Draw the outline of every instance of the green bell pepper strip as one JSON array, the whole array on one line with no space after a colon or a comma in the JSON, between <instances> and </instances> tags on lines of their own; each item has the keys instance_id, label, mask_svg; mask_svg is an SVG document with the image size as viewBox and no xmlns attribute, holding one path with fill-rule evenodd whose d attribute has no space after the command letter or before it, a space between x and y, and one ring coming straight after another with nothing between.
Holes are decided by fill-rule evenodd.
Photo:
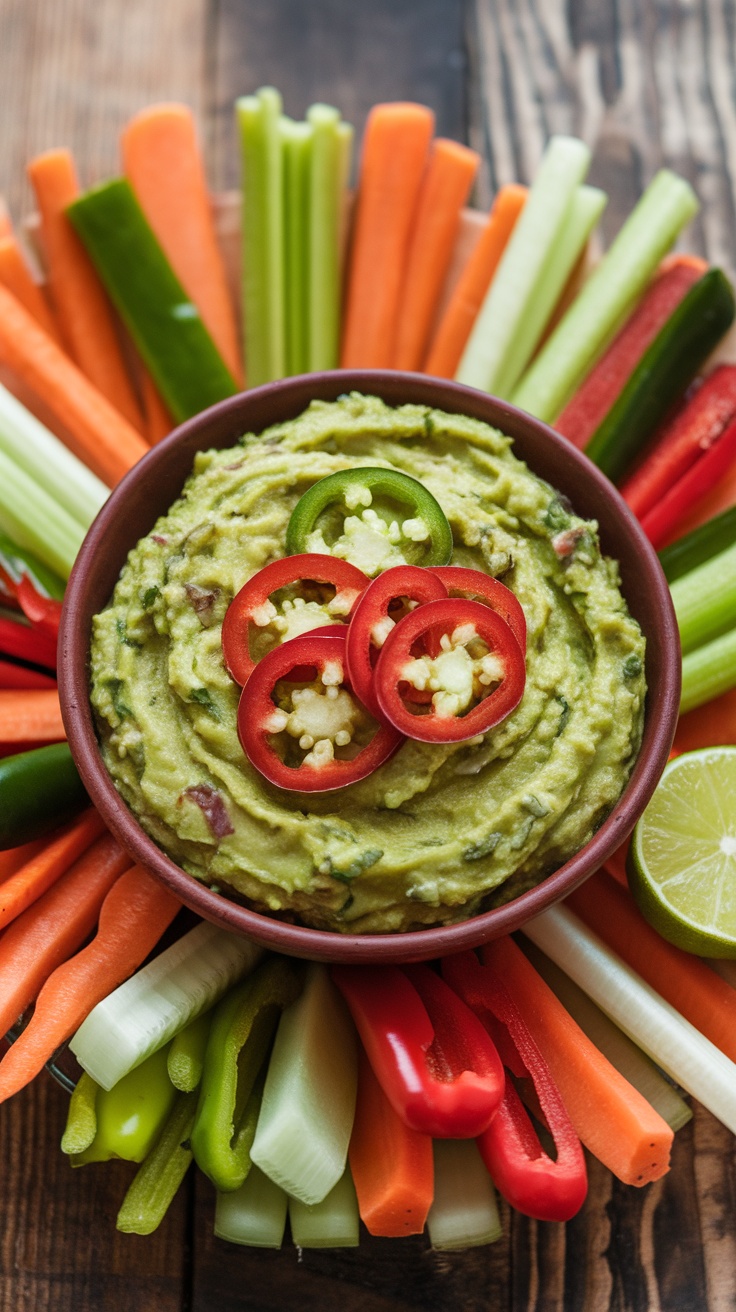
<instances>
[{"instance_id":1,"label":"green bell pepper strip","mask_svg":"<svg viewBox=\"0 0 736 1312\"><path fill-rule=\"evenodd\" d=\"M297 502L287 526L286 555L314 552L333 554L346 559L372 577L391 565L406 563L428 566L445 566L451 558L453 547L452 530L442 508L434 497L420 481L396 470L379 467L359 467L339 471L316 482ZM376 500L390 503L389 517L378 513L372 503ZM404 513L401 519L396 513L397 506Z\"/></svg>"},{"instance_id":2,"label":"green bell pepper strip","mask_svg":"<svg viewBox=\"0 0 736 1312\"><path fill-rule=\"evenodd\" d=\"M126 1075L109 1090L99 1089L96 1100L96 1133L92 1142L83 1152L72 1154L72 1165L82 1165L96 1161L106 1161L112 1158L141 1162L146 1158L160 1135L175 1102L176 1092L168 1076L167 1065L168 1049L163 1047Z\"/></svg>"},{"instance_id":3,"label":"green bell pepper strip","mask_svg":"<svg viewBox=\"0 0 736 1312\"><path fill-rule=\"evenodd\" d=\"M191 1137L191 1145L197 1163L220 1191L236 1190L243 1182L250 1167L250 1151L255 1133L260 1095L254 1100L251 1096L271 1043L280 1012L298 997L303 977L296 964L281 957L267 961L222 1000L214 1011L205 1057L196 1117Z\"/></svg>"},{"instance_id":4,"label":"green bell pepper strip","mask_svg":"<svg viewBox=\"0 0 736 1312\"><path fill-rule=\"evenodd\" d=\"M67 743L59 743L4 758L0 762L0 850L11 848L43 836L71 818L88 803L88 798L73 760Z\"/></svg>"},{"instance_id":5,"label":"green bell pepper strip","mask_svg":"<svg viewBox=\"0 0 736 1312\"><path fill-rule=\"evenodd\" d=\"M144 1235L152 1233L162 1221L181 1183L192 1160L189 1142L197 1104L197 1092L178 1094L170 1115L155 1146L138 1170L126 1194L118 1214L116 1224L119 1231Z\"/></svg>"},{"instance_id":6,"label":"green bell pepper strip","mask_svg":"<svg viewBox=\"0 0 736 1312\"><path fill-rule=\"evenodd\" d=\"M203 1071L204 1059L213 1012L208 1011L198 1016L174 1037L168 1051L167 1065L169 1078L176 1089L182 1092L189 1092L199 1087Z\"/></svg>"},{"instance_id":7,"label":"green bell pepper strip","mask_svg":"<svg viewBox=\"0 0 736 1312\"><path fill-rule=\"evenodd\" d=\"M68 1155L82 1154L94 1141L97 1129L96 1101L100 1087L87 1072L83 1071L71 1095L66 1124L61 1143L61 1151Z\"/></svg>"}]
</instances>

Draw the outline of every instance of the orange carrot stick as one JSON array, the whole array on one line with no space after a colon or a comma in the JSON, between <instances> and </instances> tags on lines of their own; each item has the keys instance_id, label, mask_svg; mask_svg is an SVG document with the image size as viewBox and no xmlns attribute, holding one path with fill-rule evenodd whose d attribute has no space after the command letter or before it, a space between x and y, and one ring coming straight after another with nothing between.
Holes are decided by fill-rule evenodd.
<instances>
[{"instance_id":1,"label":"orange carrot stick","mask_svg":"<svg viewBox=\"0 0 736 1312\"><path fill-rule=\"evenodd\" d=\"M0 238L13 234L13 229L9 211L5 201L0 196Z\"/></svg>"},{"instance_id":2,"label":"orange carrot stick","mask_svg":"<svg viewBox=\"0 0 736 1312\"><path fill-rule=\"evenodd\" d=\"M180 104L154 104L138 113L128 122L121 135L121 147L124 169L151 227L187 294L199 310L203 321L234 378L242 384L242 366L235 315L229 291L224 263L216 237L211 203L193 115L187 106Z\"/></svg>"},{"instance_id":3,"label":"orange carrot stick","mask_svg":"<svg viewBox=\"0 0 736 1312\"><path fill-rule=\"evenodd\" d=\"M583 1144L624 1183L642 1185L660 1177L668 1171L673 1132L661 1116L611 1064L586 1036L511 938L503 938L483 948L483 959L501 974L524 1020L548 1065L573 1125Z\"/></svg>"},{"instance_id":4,"label":"orange carrot stick","mask_svg":"<svg viewBox=\"0 0 736 1312\"><path fill-rule=\"evenodd\" d=\"M145 434L149 444L154 445L160 441L170 433L176 425L157 389L150 375L141 365L140 377L145 423Z\"/></svg>"},{"instance_id":5,"label":"orange carrot stick","mask_svg":"<svg viewBox=\"0 0 736 1312\"><path fill-rule=\"evenodd\" d=\"M374 106L369 115L364 136L357 203L349 265L342 360L342 368L391 367L398 308L408 248L434 123L433 112L421 105L401 102Z\"/></svg>"},{"instance_id":6,"label":"orange carrot stick","mask_svg":"<svg viewBox=\"0 0 736 1312\"><path fill-rule=\"evenodd\" d=\"M527 188L519 185L508 185L500 189L490 212L487 223L475 248L467 263L431 343L423 366L424 372L441 377L454 377L473 324L482 304L506 245L527 197Z\"/></svg>"},{"instance_id":7,"label":"orange carrot stick","mask_svg":"<svg viewBox=\"0 0 736 1312\"><path fill-rule=\"evenodd\" d=\"M702 706L680 717L675 737L674 746L679 753L712 746L729 745L736 745L736 689L732 689Z\"/></svg>"},{"instance_id":8,"label":"orange carrot stick","mask_svg":"<svg viewBox=\"0 0 736 1312\"><path fill-rule=\"evenodd\" d=\"M95 810L90 809L79 818L61 830L19 869L0 885L0 930L6 926L46 892L69 868L104 830L102 819Z\"/></svg>"},{"instance_id":9,"label":"orange carrot stick","mask_svg":"<svg viewBox=\"0 0 736 1312\"><path fill-rule=\"evenodd\" d=\"M0 851L0 881L3 881L18 871L28 861L44 848L49 842L48 838L41 838L32 840L20 846Z\"/></svg>"},{"instance_id":10,"label":"orange carrot stick","mask_svg":"<svg viewBox=\"0 0 736 1312\"><path fill-rule=\"evenodd\" d=\"M97 1003L133 973L153 948L178 911L180 904L174 896L139 866L134 866L119 877L106 896L100 912L98 932L90 944L54 970L39 993L31 1020L0 1064L0 1102L20 1090L38 1074L60 1044L70 1037Z\"/></svg>"},{"instance_id":11,"label":"orange carrot stick","mask_svg":"<svg viewBox=\"0 0 736 1312\"><path fill-rule=\"evenodd\" d=\"M117 877L133 863L111 834L102 834L50 889L11 924L3 935L0 956L0 1032L5 1033L35 998L46 979L64 961L81 946L95 927L103 900Z\"/></svg>"},{"instance_id":12,"label":"orange carrot stick","mask_svg":"<svg viewBox=\"0 0 736 1312\"><path fill-rule=\"evenodd\" d=\"M359 1056L358 1090L355 1116L349 1148L349 1162L358 1200L360 1216L370 1233L382 1237L398 1237L422 1232L433 1199L434 1185L434 1170L431 1138L406 1126L388 1100L372 1070L365 1051L361 1049Z\"/></svg>"},{"instance_id":13,"label":"orange carrot stick","mask_svg":"<svg viewBox=\"0 0 736 1312\"><path fill-rule=\"evenodd\" d=\"M58 693L56 689L42 690L0 690L0 743L5 745L23 742L38 743L48 743L62 741L67 737L62 721Z\"/></svg>"},{"instance_id":14,"label":"orange carrot stick","mask_svg":"<svg viewBox=\"0 0 736 1312\"><path fill-rule=\"evenodd\" d=\"M15 235L11 233L0 238L0 281L25 307L33 316L39 324L56 342L60 344L59 333L43 289L34 279Z\"/></svg>"},{"instance_id":15,"label":"orange carrot stick","mask_svg":"<svg viewBox=\"0 0 736 1312\"><path fill-rule=\"evenodd\" d=\"M65 211L80 193L74 162L69 150L51 150L32 159L27 168L40 211L42 235L48 271L49 290L66 349L73 360L103 395L138 431L142 431L142 417L125 364L110 302L93 266Z\"/></svg>"},{"instance_id":16,"label":"orange carrot stick","mask_svg":"<svg viewBox=\"0 0 736 1312\"><path fill-rule=\"evenodd\" d=\"M461 211L474 180L480 160L476 152L454 141L438 138L433 142L428 164L420 190L409 248L406 272L399 301L394 360L394 368L414 371L420 369L424 358L438 300L451 257L460 222Z\"/></svg>"},{"instance_id":17,"label":"orange carrot stick","mask_svg":"<svg viewBox=\"0 0 736 1312\"><path fill-rule=\"evenodd\" d=\"M629 893L607 876L599 872L570 896L568 902L570 908L652 987L732 1060L736 1062L736 991L699 959L667 942L645 921Z\"/></svg>"},{"instance_id":18,"label":"orange carrot stick","mask_svg":"<svg viewBox=\"0 0 736 1312\"><path fill-rule=\"evenodd\" d=\"M6 288L0 286L0 362L35 396L39 398L58 426L58 434L75 454L109 486L113 486L149 449L141 436L120 414L44 331L28 312Z\"/></svg>"}]
</instances>

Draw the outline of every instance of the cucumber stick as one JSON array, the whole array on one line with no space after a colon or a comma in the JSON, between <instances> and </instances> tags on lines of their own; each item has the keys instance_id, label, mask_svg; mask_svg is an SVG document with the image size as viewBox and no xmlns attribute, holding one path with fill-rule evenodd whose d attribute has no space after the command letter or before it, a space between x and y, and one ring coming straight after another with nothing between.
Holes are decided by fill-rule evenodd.
<instances>
[{"instance_id":1,"label":"cucumber stick","mask_svg":"<svg viewBox=\"0 0 736 1312\"><path fill-rule=\"evenodd\" d=\"M574 193L587 172L591 153L582 141L567 137L553 137L548 145L523 210L515 227L469 337L456 374L457 381L501 396L508 395L516 380L508 366L515 356L517 339L523 333L526 316L533 315L538 287L565 225Z\"/></svg>"},{"instance_id":2,"label":"cucumber stick","mask_svg":"<svg viewBox=\"0 0 736 1312\"><path fill-rule=\"evenodd\" d=\"M671 584L736 543L736 506L733 506L673 543L659 552L659 559L668 582Z\"/></svg>"},{"instance_id":3,"label":"cucumber stick","mask_svg":"<svg viewBox=\"0 0 736 1312\"><path fill-rule=\"evenodd\" d=\"M238 391L237 386L203 323L199 313L175 275L127 180L117 179L94 188L68 206L68 214L172 415L179 423Z\"/></svg>"},{"instance_id":4,"label":"cucumber stick","mask_svg":"<svg viewBox=\"0 0 736 1312\"><path fill-rule=\"evenodd\" d=\"M641 358L623 390L585 448L587 456L614 481L619 480L674 402L680 397L733 321L735 308L733 288L720 269L711 269L692 286Z\"/></svg>"}]
</instances>

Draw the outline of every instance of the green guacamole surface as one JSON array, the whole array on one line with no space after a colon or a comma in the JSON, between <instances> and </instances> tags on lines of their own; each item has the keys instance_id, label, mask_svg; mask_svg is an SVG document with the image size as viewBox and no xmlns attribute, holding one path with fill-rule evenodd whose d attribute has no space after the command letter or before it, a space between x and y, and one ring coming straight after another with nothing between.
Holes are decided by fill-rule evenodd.
<instances>
[{"instance_id":1,"label":"green guacamole surface","mask_svg":"<svg viewBox=\"0 0 736 1312\"><path fill-rule=\"evenodd\" d=\"M557 868L589 839L619 797L639 748L645 691L643 638L620 593L616 563L600 555L595 524L579 519L512 453L510 439L478 421L413 405L392 409L376 398L353 395L332 403L314 402L298 419L243 438L233 449L200 453L180 499L130 553L109 606L95 619L91 654L92 696L105 762L121 795L152 838L189 873L262 909L320 928L354 932L399 931L458 920L516 895ZM222 663L221 625L231 598L257 570L283 554L287 522L298 499L317 480L338 470L359 465L388 465L421 480L439 501L452 525L453 561L497 576L517 594L529 626L524 697L514 713L479 741L442 745L409 741L369 778L330 794L291 793L273 787L247 762L237 736L238 690Z\"/></svg>"}]
</instances>

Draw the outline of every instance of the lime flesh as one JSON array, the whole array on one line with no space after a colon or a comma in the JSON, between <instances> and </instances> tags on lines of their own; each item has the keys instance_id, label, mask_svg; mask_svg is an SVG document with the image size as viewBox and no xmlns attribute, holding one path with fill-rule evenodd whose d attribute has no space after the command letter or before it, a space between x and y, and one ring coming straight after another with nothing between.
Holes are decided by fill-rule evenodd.
<instances>
[{"instance_id":1,"label":"lime flesh","mask_svg":"<svg viewBox=\"0 0 736 1312\"><path fill-rule=\"evenodd\" d=\"M683 754L669 763L653 796L636 827L631 845L628 873L631 890L645 918L669 941L692 953L711 957L736 958L736 748L723 746Z\"/></svg>"}]
</instances>

